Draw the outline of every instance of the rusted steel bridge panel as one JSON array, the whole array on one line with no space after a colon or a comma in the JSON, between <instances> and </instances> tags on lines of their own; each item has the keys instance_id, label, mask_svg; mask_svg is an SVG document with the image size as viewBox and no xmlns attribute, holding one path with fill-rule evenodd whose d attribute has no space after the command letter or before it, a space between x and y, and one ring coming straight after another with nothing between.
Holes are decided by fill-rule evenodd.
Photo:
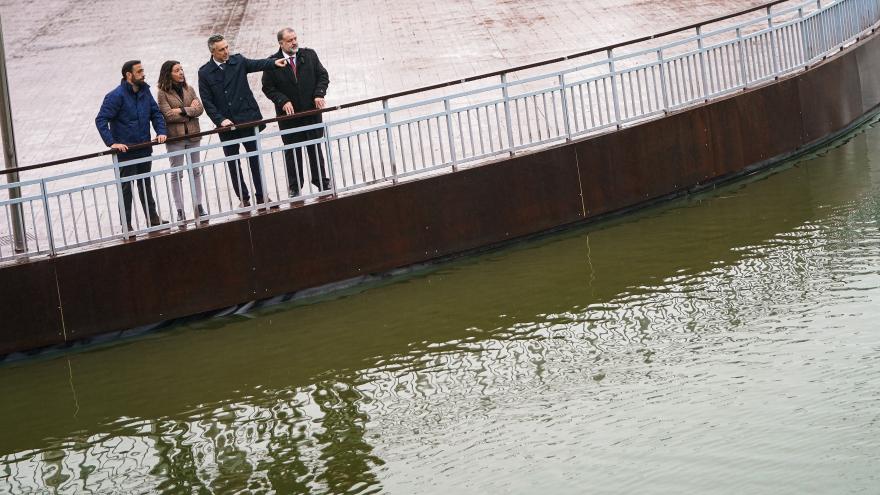
<instances>
[{"instance_id":1,"label":"rusted steel bridge panel","mask_svg":"<svg viewBox=\"0 0 880 495\"><path fill-rule=\"evenodd\" d=\"M863 114L862 91L856 53L848 53L831 60L808 71L797 78L800 89L801 108L806 143L822 139L835 132L842 130Z\"/></svg>"},{"instance_id":2,"label":"rusted steel bridge panel","mask_svg":"<svg viewBox=\"0 0 880 495\"><path fill-rule=\"evenodd\" d=\"M55 260L58 276L58 285L68 339L80 339L102 333L127 329L228 306L255 298L250 241L247 221L239 221L168 235L162 235L99 249L61 256Z\"/></svg>"},{"instance_id":3,"label":"rusted steel bridge panel","mask_svg":"<svg viewBox=\"0 0 880 495\"><path fill-rule=\"evenodd\" d=\"M265 297L383 271L465 251L583 220L574 149L570 147L560 147L518 157L489 166L478 167L329 201L250 219L254 243L258 293Z\"/></svg>"},{"instance_id":4,"label":"rusted steel bridge panel","mask_svg":"<svg viewBox=\"0 0 880 495\"><path fill-rule=\"evenodd\" d=\"M14 352L51 345L64 341L64 336L53 260L42 260L3 268L0 272L0 300L5 309L0 317L0 356Z\"/></svg>"}]
</instances>

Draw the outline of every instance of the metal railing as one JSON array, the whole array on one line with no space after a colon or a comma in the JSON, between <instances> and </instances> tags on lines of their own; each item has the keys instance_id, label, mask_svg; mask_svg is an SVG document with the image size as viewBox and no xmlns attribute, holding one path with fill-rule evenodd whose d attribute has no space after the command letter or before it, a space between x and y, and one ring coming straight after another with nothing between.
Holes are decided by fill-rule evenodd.
<instances>
[{"instance_id":1,"label":"metal railing","mask_svg":"<svg viewBox=\"0 0 880 495\"><path fill-rule=\"evenodd\" d=\"M779 0L759 7L649 37L497 72L348 104L309 114L324 113L325 122L283 131L259 132L233 142L209 142L196 148L201 160L193 162L187 149L121 164L108 151L16 170L22 172L63 163L79 165L82 170L0 185L0 198L15 188L21 195L0 201L0 261L44 255L169 228L198 228L202 222L228 218L324 197L360 191L428 174L455 171L464 166L611 130L742 90L803 69L848 46L880 22L880 0L795 1ZM149 180L155 192L158 214L172 222L155 226L139 207L134 184L131 229L124 220L121 190L123 182ZM306 166L285 167L284 153L298 163L297 152L305 163L309 147L316 147L324 155L331 188L323 191L309 182L321 183ZM268 202L247 204L236 197L225 162L238 158L247 188L254 192L257 179ZM187 164L178 168L166 168L121 178L125 166L140 162L162 162L176 155L184 155ZM175 221L171 177L180 173L187 177L186 221ZM16 210L26 233L25 252L16 252L10 239ZM257 150L228 157L222 156L223 145L252 142ZM307 141L284 144L281 137L318 130L323 134ZM206 216L196 218L196 187L201 188ZM245 164L250 156L258 159L259 176L252 174ZM293 198L289 192L293 172L302 194ZM217 131L202 133L212 139ZM197 170L202 181L192 181Z\"/></svg>"}]
</instances>

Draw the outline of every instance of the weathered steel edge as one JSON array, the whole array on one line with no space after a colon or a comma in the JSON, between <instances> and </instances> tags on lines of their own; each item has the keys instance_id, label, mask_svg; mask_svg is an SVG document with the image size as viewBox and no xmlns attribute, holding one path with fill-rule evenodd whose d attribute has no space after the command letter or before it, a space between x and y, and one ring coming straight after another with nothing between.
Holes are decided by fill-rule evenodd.
<instances>
[{"instance_id":1,"label":"weathered steel edge","mask_svg":"<svg viewBox=\"0 0 880 495\"><path fill-rule=\"evenodd\" d=\"M628 211L754 171L813 148L848 129L880 104L880 43L877 33L805 72L751 90L626 129L461 171L364 193L170 235L160 236L0 269L0 297L4 322L0 332L0 356L70 342L159 322L465 253L543 232L560 229Z\"/></svg>"}]
</instances>

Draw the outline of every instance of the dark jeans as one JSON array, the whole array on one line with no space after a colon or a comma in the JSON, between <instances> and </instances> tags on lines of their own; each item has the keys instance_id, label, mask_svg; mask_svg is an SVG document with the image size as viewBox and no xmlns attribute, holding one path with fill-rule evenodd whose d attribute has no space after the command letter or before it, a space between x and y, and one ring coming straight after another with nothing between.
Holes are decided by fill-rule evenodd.
<instances>
[{"instance_id":1,"label":"dark jeans","mask_svg":"<svg viewBox=\"0 0 880 495\"><path fill-rule=\"evenodd\" d=\"M319 143L305 146L309 161L311 182L321 190L330 190L330 181L325 168L325 162L322 147ZM289 187L294 193L298 194L305 179L303 171L302 147L285 150L284 157L288 177ZM284 144L299 143L321 138L324 136L322 127L310 130L283 135L282 140ZM311 124L316 122L300 122L294 121L281 121L280 129L288 129Z\"/></svg>"},{"instance_id":2,"label":"dark jeans","mask_svg":"<svg viewBox=\"0 0 880 495\"><path fill-rule=\"evenodd\" d=\"M246 181L243 176L239 164L237 159L226 162L232 182L233 189L236 195L240 200L249 201L250 197ZM259 164L259 157L255 155L248 157L251 173L254 183L254 194L258 203L263 201L264 197L263 192L261 174ZM221 142L239 139L246 137L254 136L254 128L247 128L245 129L237 129L232 131L219 133ZM247 152L252 152L257 150L256 141L247 141L242 143L223 146L224 155L227 156L238 154L240 149L239 144L242 144Z\"/></svg>"},{"instance_id":3,"label":"dark jeans","mask_svg":"<svg viewBox=\"0 0 880 495\"><path fill-rule=\"evenodd\" d=\"M152 189L152 179L138 179L134 181L126 181L121 184L123 198L125 218L128 225L131 225L132 189L132 183L136 181L138 190L138 197L149 226L150 218L158 216ZM132 152L118 154L118 160L120 163L120 177L126 177L151 172L152 161L132 165L124 166L122 162L150 156L150 150L139 150Z\"/></svg>"}]
</instances>

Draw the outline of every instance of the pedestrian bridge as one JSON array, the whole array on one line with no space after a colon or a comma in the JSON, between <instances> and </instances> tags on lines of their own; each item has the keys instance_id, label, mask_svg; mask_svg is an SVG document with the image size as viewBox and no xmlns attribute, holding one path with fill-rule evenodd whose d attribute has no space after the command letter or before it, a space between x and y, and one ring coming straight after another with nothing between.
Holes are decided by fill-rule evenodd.
<instances>
[{"instance_id":1,"label":"pedestrian bridge","mask_svg":"<svg viewBox=\"0 0 880 495\"><path fill-rule=\"evenodd\" d=\"M121 183L115 155L104 152L17 169L11 182L0 186L0 281L0 301L18 310L0 331L0 354L67 342L375 274L618 213L746 173L818 146L859 122L880 103L880 54L875 30L880 20L880 0L781 1L651 36L510 69L325 109L321 126L324 138L285 146L274 128L242 139L255 141L268 203L243 206L233 194L220 142L202 145L202 162L185 164L186 175L202 170L206 216L196 220L190 202L188 219L152 228L135 205L131 232L121 220ZM306 185L300 196L289 197L283 155L287 149L321 145L327 159L332 190L310 190L309 177L297 178ZM153 180L161 217L174 219L168 159L158 147L151 173L125 178ZM98 160L97 165L65 174L64 166ZM42 178L19 181L18 177L41 168Z\"/></svg>"},{"instance_id":2,"label":"pedestrian bridge","mask_svg":"<svg viewBox=\"0 0 880 495\"><path fill-rule=\"evenodd\" d=\"M297 130L265 132L238 141L256 141L258 151L235 156L240 160L257 154L270 206L285 208L443 173L629 126L753 87L805 69L854 42L878 21L880 5L873 0L841 0L834 2L775 1L764 6L636 40L492 73L328 108L322 124L298 129L324 128L324 139L284 146L280 135ZM0 215L0 263L56 255L72 249L93 248L154 232L196 228L258 212L262 205L243 206L233 193L220 142L200 146L203 162L186 164L184 171L191 178L194 170L202 171L206 216L196 221L193 201L188 200L188 220L176 222L171 190L171 172L163 146L145 142L144 146L155 146L152 172L128 179L147 178L153 182L161 217L174 221L170 225L152 227L135 204L131 233L121 218L120 177L115 155L105 152L16 169L20 174L37 168L60 172L40 179L16 180L1 186ZM310 189L308 176L294 179L307 187L301 196L289 197L283 151L314 145L323 147L333 188L327 192ZM104 164L68 173L61 172L68 164L98 159ZM196 182L189 180L189 198L195 197ZM254 178L244 172L251 191Z\"/></svg>"}]
</instances>

